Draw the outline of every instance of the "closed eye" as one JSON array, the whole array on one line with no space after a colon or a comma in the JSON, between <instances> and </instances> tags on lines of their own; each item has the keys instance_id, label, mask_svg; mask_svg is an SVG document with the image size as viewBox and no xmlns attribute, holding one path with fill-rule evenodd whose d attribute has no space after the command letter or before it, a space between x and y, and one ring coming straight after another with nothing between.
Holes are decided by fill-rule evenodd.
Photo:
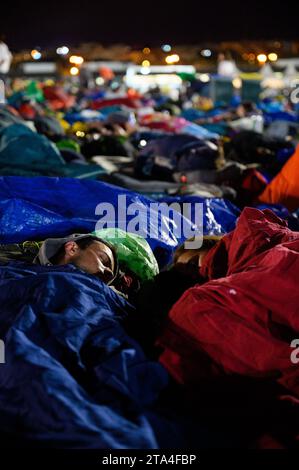
<instances>
[{"instance_id":1,"label":"closed eye","mask_svg":"<svg viewBox=\"0 0 299 470\"><path fill-rule=\"evenodd\" d=\"M111 260L109 256L106 254L107 253L101 252L99 256L103 264L107 267L111 268L112 266Z\"/></svg>"}]
</instances>

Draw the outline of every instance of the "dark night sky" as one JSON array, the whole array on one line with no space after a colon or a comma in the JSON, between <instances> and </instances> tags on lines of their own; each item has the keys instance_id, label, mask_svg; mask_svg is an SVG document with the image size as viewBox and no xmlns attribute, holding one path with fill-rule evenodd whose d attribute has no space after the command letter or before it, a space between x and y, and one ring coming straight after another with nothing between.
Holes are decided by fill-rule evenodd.
<instances>
[{"instance_id":1,"label":"dark night sky","mask_svg":"<svg viewBox=\"0 0 299 470\"><path fill-rule=\"evenodd\" d=\"M205 41L249 39L299 39L299 1L293 2L288 0L267 2L263 0L220 1L206 0L180 0L180 6L176 6L178 0L170 2L161 0L119 1L112 0L98 1L85 0L80 2L42 0L38 2L27 0L20 2L9 0L1 0L0 30L5 33L7 43L14 48L41 46L56 46L64 43L72 45L86 41L97 41L107 44L119 42L137 46L156 45L163 43L195 43Z\"/></svg>"}]
</instances>

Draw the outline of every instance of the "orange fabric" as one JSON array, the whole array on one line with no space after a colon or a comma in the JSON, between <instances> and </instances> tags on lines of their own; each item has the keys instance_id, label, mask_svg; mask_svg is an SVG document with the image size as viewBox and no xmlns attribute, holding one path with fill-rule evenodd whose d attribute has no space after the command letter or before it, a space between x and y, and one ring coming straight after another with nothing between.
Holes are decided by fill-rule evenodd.
<instances>
[{"instance_id":1,"label":"orange fabric","mask_svg":"<svg viewBox=\"0 0 299 470\"><path fill-rule=\"evenodd\" d=\"M298 145L294 154L285 164L278 175L274 178L259 197L260 202L271 204L281 204L288 208L291 212L299 208L299 145Z\"/></svg>"}]
</instances>

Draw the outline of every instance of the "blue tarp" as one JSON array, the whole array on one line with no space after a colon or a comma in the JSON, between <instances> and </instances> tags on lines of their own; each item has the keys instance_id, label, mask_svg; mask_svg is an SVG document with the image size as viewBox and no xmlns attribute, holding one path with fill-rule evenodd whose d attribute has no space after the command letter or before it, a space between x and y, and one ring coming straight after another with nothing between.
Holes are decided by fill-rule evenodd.
<instances>
[{"instance_id":1,"label":"blue tarp","mask_svg":"<svg viewBox=\"0 0 299 470\"><path fill-rule=\"evenodd\" d=\"M96 227L96 223L102 218L101 214L95 215L96 207L101 203L110 203L115 210L116 226L125 229L134 221L134 217L141 220L141 224L136 223L136 230L147 239L152 249L161 248L165 249L167 259L163 263L168 261L174 248L183 241L183 235L177 238L170 226L170 219L151 207L152 200L131 191L98 181L79 180L70 178L58 178L38 177L34 178L14 177L0 177L0 242L5 243L15 243L31 239L37 240L55 236L62 236L75 232L89 232L106 227ZM126 208L134 203L132 214L126 214ZM118 199L121 195L126 198L124 204L118 205ZM150 228L157 233L156 239L149 236ZM123 214L118 215L118 210L123 210ZM108 220L112 223L115 221L110 219L108 213ZM125 215L127 224L123 225ZM192 223L184 222L191 227Z\"/></svg>"},{"instance_id":2,"label":"blue tarp","mask_svg":"<svg viewBox=\"0 0 299 470\"><path fill-rule=\"evenodd\" d=\"M175 426L159 415L156 422L151 407L168 382L167 373L161 365L147 360L139 346L125 332L123 325L124 319L134 309L125 300L94 276L86 274L71 265L56 267L43 267L14 262L0 268L0 294L1 312L0 337L5 341L5 363L0 366L0 433L17 438L24 438L44 446L71 448L156 448L158 444L150 421L159 423L159 433L170 436ZM145 415L149 409L149 418Z\"/></svg>"},{"instance_id":3,"label":"blue tarp","mask_svg":"<svg viewBox=\"0 0 299 470\"><path fill-rule=\"evenodd\" d=\"M190 108L182 111L180 116L191 122L192 122L198 119L205 118L207 114L205 111L198 110L193 108Z\"/></svg>"},{"instance_id":4,"label":"blue tarp","mask_svg":"<svg viewBox=\"0 0 299 470\"><path fill-rule=\"evenodd\" d=\"M98 181L81 180L69 178L58 178L38 177L34 178L14 177L0 177L0 243L17 243L26 240L40 240L50 237L56 237L75 232L90 232L95 230L97 221L102 217L94 214L98 204L103 202L112 204L117 218L118 195L126 196L126 207L133 203L138 214L142 220L148 220L148 214L153 225L156 219L160 230L160 238L155 239L149 236L149 225L143 234L156 254L160 267L169 262L173 250L186 238L183 232L178 237L171 228L170 218L158 212L151 204L154 200L128 190ZM190 223L181 217L181 221L192 231L193 224L196 219L194 213L195 203L204 203L203 234L218 234L225 233L233 229L239 210L231 203L222 199L205 199L194 196L164 197L159 201L170 202L187 202L194 206ZM127 215L127 222L133 221L135 213ZM122 229L122 220L118 219L116 224Z\"/></svg>"},{"instance_id":5,"label":"blue tarp","mask_svg":"<svg viewBox=\"0 0 299 470\"><path fill-rule=\"evenodd\" d=\"M183 128L182 132L185 134L193 136L199 139L214 140L219 139L220 136L215 132L210 131L205 128L204 126L200 126L194 123L189 123Z\"/></svg>"},{"instance_id":6,"label":"blue tarp","mask_svg":"<svg viewBox=\"0 0 299 470\"><path fill-rule=\"evenodd\" d=\"M43 177L29 178L27 177L0 177L0 243L16 243L31 239L40 240L50 237L61 236L75 232L92 232L100 216L95 215L96 206L101 202L110 203L117 209L118 195L126 196L126 207L133 203L137 203L135 209L140 211L142 219L147 217L149 213L154 217L155 208L150 206L155 200L116 186L98 181L81 180L70 178L55 178ZM178 196L174 197L160 196L157 201L169 204L176 202L180 204L189 203L192 210L188 227L192 228L196 219L194 213L196 203L203 203L203 235L217 235L226 233L234 229L240 210L233 204L225 199L215 198L206 199L196 196ZM151 238L148 232L143 233L152 249L163 248L170 258L172 251L185 239L183 232L181 237L176 237L172 229L168 230L170 219L158 213L158 223L162 231L163 237L156 239ZM283 206L257 206L263 208L267 207L273 210L279 216L292 222L292 228L296 230L299 225L296 217L291 215ZM127 222L133 221L135 214L127 214Z\"/></svg>"},{"instance_id":7,"label":"blue tarp","mask_svg":"<svg viewBox=\"0 0 299 470\"><path fill-rule=\"evenodd\" d=\"M100 112L92 111L92 114L89 116L81 112L76 112L68 113L64 115L64 120L71 124L71 125L77 122L82 122L86 123L95 121L99 121L103 120L103 116Z\"/></svg>"},{"instance_id":8,"label":"blue tarp","mask_svg":"<svg viewBox=\"0 0 299 470\"><path fill-rule=\"evenodd\" d=\"M294 113L282 111L278 111L276 112L272 112L264 113L264 116L267 123L270 123L277 120L292 122L298 122L299 120L298 116Z\"/></svg>"}]
</instances>

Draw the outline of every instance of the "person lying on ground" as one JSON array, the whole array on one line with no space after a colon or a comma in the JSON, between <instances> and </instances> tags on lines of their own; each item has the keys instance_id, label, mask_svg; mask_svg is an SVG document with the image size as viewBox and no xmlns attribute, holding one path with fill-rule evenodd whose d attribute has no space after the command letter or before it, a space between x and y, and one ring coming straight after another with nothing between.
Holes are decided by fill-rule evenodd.
<instances>
[{"instance_id":1,"label":"person lying on ground","mask_svg":"<svg viewBox=\"0 0 299 470\"><path fill-rule=\"evenodd\" d=\"M116 251L114 247L106 241L88 234L74 234L67 237L58 239L48 239L42 244L37 257L35 258L35 262L44 266L73 264L78 268L86 273L94 275L107 284L111 284L117 274L118 264Z\"/></svg>"},{"instance_id":2,"label":"person lying on ground","mask_svg":"<svg viewBox=\"0 0 299 470\"><path fill-rule=\"evenodd\" d=\"M10 261L22 261L20 262L39 264L43 266L51 266L73 264L79 269L89 274L94 275L111 287L128 300L132 302L136 293L140 289L141 281L140 276L131 269L128 263L120 262L118 258L117 249L114 244L94 234L73 234L63 238L50 238L41 243L41 242L28 241L20 244L6 244L0 245L0 264L4 264ZM138 253L138 247L136 244L136 249Z\"/></svg>"},{"instance_id":3,"label":"person lying on ground","mask_svg":"<svg viewBox=\"0 0 299 470\"><path fill-rule=\"evenodd\" d=\"M200 275L199 271L203 261L209 252L219 241L222 237L212 236L205 236L202 245L199 249L187 249L184 243L176 249L173 258L173 262L169 269L161 272L151 280L143 284L135 297L135 304L137 309L136 318L129 317L127 327L129 332L141 343L147 354L153 357L157 357L160 353L155 347L155 341L161 330L168 313L172 307L188 289L198 284L203 284L206 280ZM194 241L194 237L188 240L189 242Z\"/></svg>"},{"instance_id":4,"label":"person lying on ground","mask_svg":"<svg viewBox=\"0 0 299 470\"><path fill-rule=\"evenodd\" d=\"M260 114L256 106L253 102L248 101L244 101L238 105L236 109L230 109L223 111L223 113L210 117L206 117L200 118L195 120L195 123L200 124L198 125L213 123L221 122L225 122L229 124L232 121L237 120L255 115Z\"/></svg>"},{"instance_id":5,"label":"person lying on ground","mask_svg":"<svg viewBox=\"0 0 299 470\"><path fill-rule=\"evenodd\" d=\"M63 238L49 238L42 243L34 242L25 242L20 244L6 245L0 245L0 263L5 263L14 260L37 264L44 266L49 266L73 264L79 269L89 274L95 275L105 283L110 285L116 277L118 273L118 265L117 254L113 245L95 236L88 234L73 234Z\"/></svg>"},{"instance_id":6,"label":"person lying on ground","mask_svg":"<svg viewBox=\"0 0 299 470\"><path fill-rule=\"evenodd\" d=\"M298 335L298 296L296 286L299 264L299 234L288 229L286 223L269 210L245 208L238 220L235 230L226 235L205 255L198 258L201 267L196 279L190 279L184 295L179 292L184 276L176 284L173 278L167 288L162 285L160 277L156 295L152 291L148 298L147 323L143 320L143 327L151 336L152 355L162 363L183 392L182 400L194 415L204 418L213 426L224 426L224 430L237 428L246 441L254 441L257 446L263 445L260 441L264 434L274 436L280 445L288 447L298 441L298 421L299 409L294 404L294 399L299 400L298 367L291 344ZM191 254L184 267L197 266ZM172 308L164 304L165 296L171 296ZM148 326L151 315L156 322L151 331ZM139 313L146 308L146 301ZM187 253L181 259L186 260Z\"/></svg>"},{"instance_id":7,"label":"person lying on ground","mask_svg":"<svg viewBox=\"0 0 299 470\"><path fill-rule=\"evenodd\" d=\"M194 407L201 402L199 393L207 382L211 382L207 395L215 405L222 401L222 410L226 409L228 401L223 399L223 381L228 381L229 389L227 396L233 406L232 412L227 416L226 424L241 418L238 424L242 433L247 424L243 418L250 420L253 431L272 431L288 445L290 428L294 423L298 444L298 418L299 410L287 396L297 399L299 395L298 366L292 344L299 334L297 281L299 269L299 233L288 229L286 222L279 218L270 209L260 210L247 207L242 212L233 231L226 235L204 258L200 273L208 282L190 288L175 304L168 313L156 342L162 352L159 359L177 383L190 392L188 400ZM284 401L289 401L289 412L292 407L296 423L282 421L286 415L281 406ZM242 408L236 411L235 404L236 393L240 395ZM241 387L231 386L234 377L238 382ZM244 381L251 381L252 386L241 386ZM273 405L267 410L271 399Z\"/></svg>"}]
</instances>

